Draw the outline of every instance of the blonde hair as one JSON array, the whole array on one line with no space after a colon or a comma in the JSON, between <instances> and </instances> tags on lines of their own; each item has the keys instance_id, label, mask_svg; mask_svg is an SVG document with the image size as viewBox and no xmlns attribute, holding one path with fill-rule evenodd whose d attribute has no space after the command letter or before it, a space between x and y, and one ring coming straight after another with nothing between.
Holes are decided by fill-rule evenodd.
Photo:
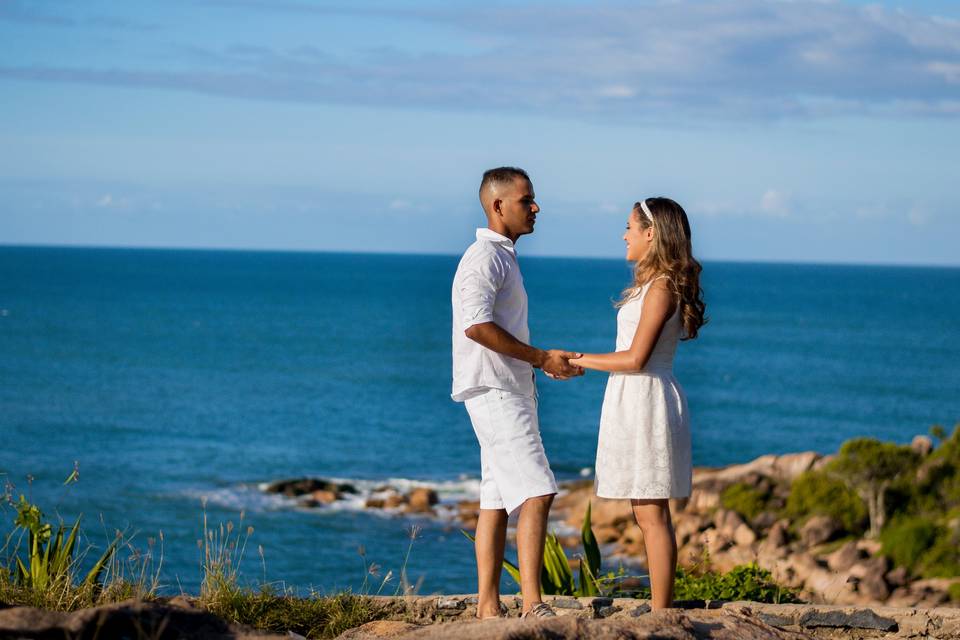
<instances>
[{"instance_id":1,"label":"blonde hair","mask_svg":"<svg viewBox=\"0 0 960 640\"><path fill-rule=\"evenodd\" d=\"M644 285L661 276L666 276L669 287L678 301L678 308L684 329L684 340L697 338L699 329L709 320L705 315L705 305L699 280L702 266L693 256L689 222L686 213L679 204L668 198L659 197L647 199L634 205L633 212L643 229L654 228L654 235L652 245L644 258L635 264L633 284L624 290L616 306L622 306L637 294Z\"/></svg>"}]
</instances>

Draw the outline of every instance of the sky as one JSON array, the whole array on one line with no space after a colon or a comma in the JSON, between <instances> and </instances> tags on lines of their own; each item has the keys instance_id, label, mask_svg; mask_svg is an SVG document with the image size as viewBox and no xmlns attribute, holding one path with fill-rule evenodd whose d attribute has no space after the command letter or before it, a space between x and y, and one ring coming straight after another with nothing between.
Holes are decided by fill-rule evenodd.
<instances>
[{"instance_id":1,"label":"sky","mask_svg":"<svg viewBox=\"0 0 960 640\"><path fill-rule=\"evenodd\" d=\"M133 3L0 0L0 244L225 248L458 254L484 222L476 195L481 173L492 166L518 165L530 172L542 211L535 234L521 239L517 250L526 255L623 257L622 231L632 203L643 197L672 196L690 215L695 253L708 260L960 265L960 3L953 0L651 0L628 2L326 2L303 0L171 0Z\"/></svg>"}]
</instances>

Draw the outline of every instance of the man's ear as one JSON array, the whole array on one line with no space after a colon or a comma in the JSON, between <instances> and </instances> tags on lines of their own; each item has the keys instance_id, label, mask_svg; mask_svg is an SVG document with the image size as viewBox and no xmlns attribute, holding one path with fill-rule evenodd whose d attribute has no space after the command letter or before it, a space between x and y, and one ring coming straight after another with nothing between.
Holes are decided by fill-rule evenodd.
<instances>
[{"instance_id":1,"label":"man's ear","mask_svg":"<svg viewBox=\"0 0 960 640\"><path fill-rule=\"evenodd\" d=\"M501 212L501 207L500 205L502 201L501 199L495 199L493 202L493 211L498 214L502 213Z\"/></svg>"}]
</instances>

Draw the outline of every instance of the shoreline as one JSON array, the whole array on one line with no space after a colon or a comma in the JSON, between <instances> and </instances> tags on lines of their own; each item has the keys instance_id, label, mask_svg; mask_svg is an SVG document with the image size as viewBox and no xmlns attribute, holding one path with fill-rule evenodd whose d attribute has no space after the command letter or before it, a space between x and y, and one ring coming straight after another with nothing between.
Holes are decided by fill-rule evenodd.
<instances>
[{"instance_id":1,"label":"shoreline","mask_svg":"<svg viewBox=\"0 0 960 640\"><path fill-rule=\"evenodd\" d=\"M811 603L846 605L883 605L907 607L959 606L960 576L924 578L891 561L876 538L848 533L829 517L814 515L796 520L771 507L750 518L730 508L728 491L733 487L769 495L771 504L785 504L794 482L803 475L822 471L838 457L809 451L779 455L768 454L742 464L695 468L691 497L671 502L680 566L690 571L709 570L724 573L738 566L753 563L771 572L777 582L798 591L802 599ZM614 563L630 568L645 565L643 540L627 501L602 499L594 496L592 478L564 481L550 515L550 526L564 549L576 553L580 544L579 532L588 503L592 508L592 530L608 561L605 571ZM436 490L426 484L408 489L383 484L365 498L363 510L401 517L430 517L471 531L479 514L479 501L466 499L442 502ZM356 487L321 479L295 479L262 484L264 492L284 494L308 508L329 508L346 494L357 503ZM917 436L909 447L922 459L930 456L934 448L929 436Z\"/></svg>"}]
</instances>

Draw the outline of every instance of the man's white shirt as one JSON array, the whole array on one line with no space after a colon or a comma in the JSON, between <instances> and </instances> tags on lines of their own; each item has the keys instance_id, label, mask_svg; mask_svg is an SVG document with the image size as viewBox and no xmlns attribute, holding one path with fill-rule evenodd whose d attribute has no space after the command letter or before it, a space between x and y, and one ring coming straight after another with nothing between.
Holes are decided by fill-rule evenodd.
<instances>
[{"instance_id":1,"label":"man's white shirt","mask_svg":"<svg viewBox=\"0 0 960 640\"><path fill-rule=\"evenodd\" d=\"M522 342L529 343L528 304L513 241L489 229L481 228L476 231L476 240L465 252L458 266L452 289L453 384L451 398L460 402L491 389L499 389L533 397L535 390L533 368L529 363L497 353L468 338L464 333L471 325L493 322Z\"/></svg>"}]
</instances>

